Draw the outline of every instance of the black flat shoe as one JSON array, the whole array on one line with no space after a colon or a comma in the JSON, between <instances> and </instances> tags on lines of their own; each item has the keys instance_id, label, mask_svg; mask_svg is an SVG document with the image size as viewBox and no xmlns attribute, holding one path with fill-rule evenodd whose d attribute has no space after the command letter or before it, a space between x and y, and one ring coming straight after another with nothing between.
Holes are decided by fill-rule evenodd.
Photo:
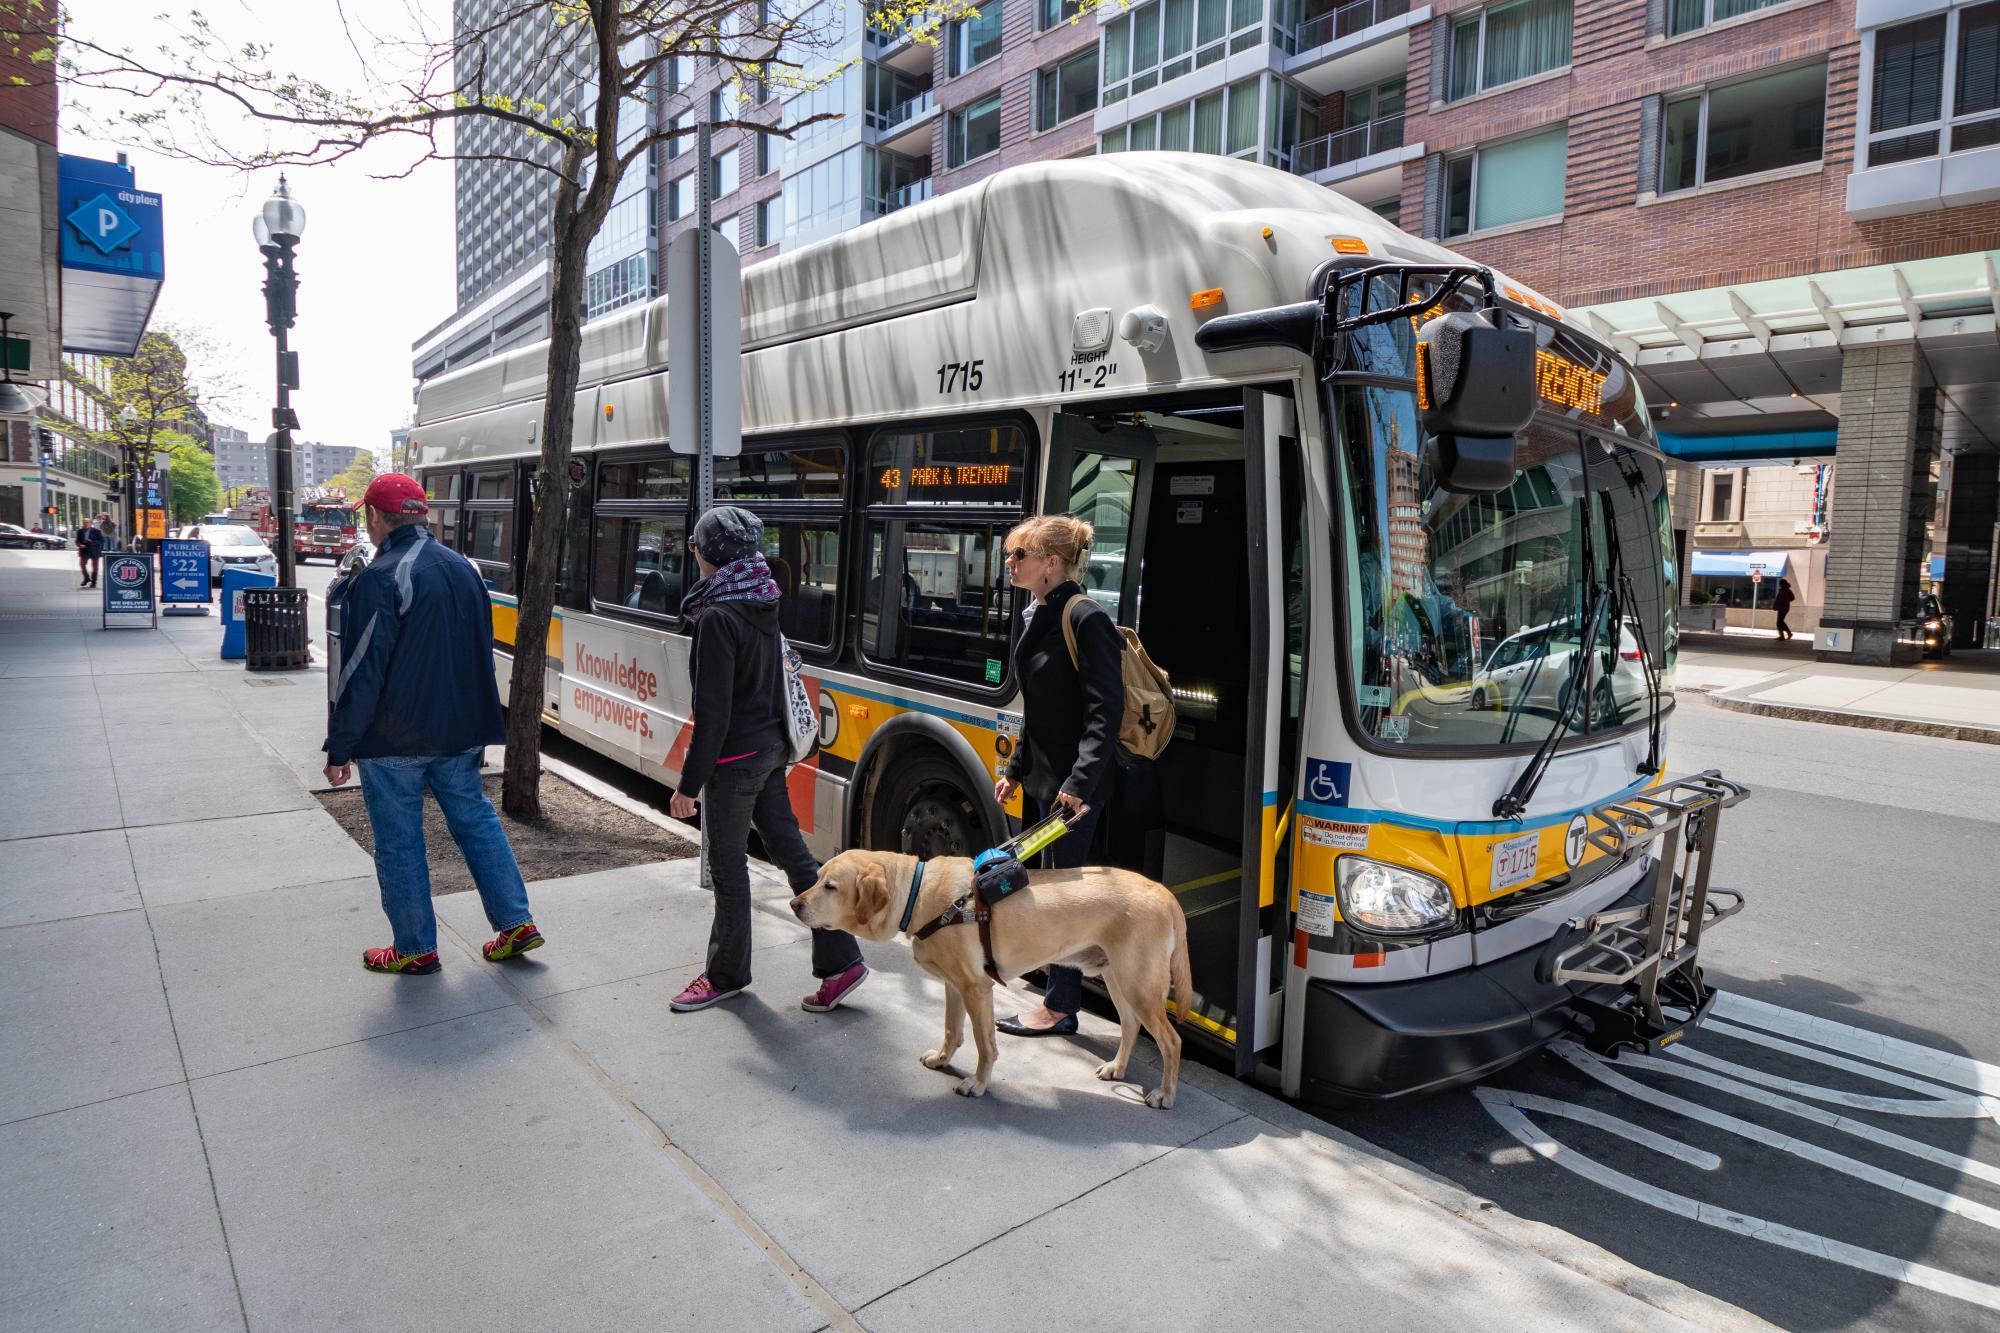
<instances>
[{"instance_id":1,"label":"black flat shoe","mask_svg":"<svg viewBox=\"0 0 2000 1333\"><path fill-rule=\"evenodd\" d=\"M1016 1018L1010 1017L996 1022L996 1030L1009 1035L1028 1037L1044 1037L1074 1035L1080 1029L1076 1015L1069 1015L1047 1028L1032 1028L1024 1025Z\"/></svg>"}]
</instances>

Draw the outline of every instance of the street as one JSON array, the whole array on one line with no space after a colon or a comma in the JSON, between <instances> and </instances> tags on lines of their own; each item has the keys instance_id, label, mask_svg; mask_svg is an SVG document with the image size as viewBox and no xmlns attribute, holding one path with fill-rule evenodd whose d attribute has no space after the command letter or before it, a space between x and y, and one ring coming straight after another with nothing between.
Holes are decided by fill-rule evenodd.
<instances>
[{"instance_id":1,"label":"street","mask_svg":"<svg viewBox=\"0 0 2000 1333\"><path fill-rule=\"evenodd\" d=\"M1544 1221L1789 1329L1990 1330L2000 1306L2000 1131L1990 1112L2000 1091L2000 987L1991 953L2000 925L1989 869L2000 862L2000 747L1737 715L1683 693L1670 723L1672 772L1717 768L1754 789L1724 822L1714 882L1748 894L1746 910L1718 927L1705 944L1708 979L1726 994L1709 1026L1664 1058L1599 1065L1569 1046L1526 1060L1477 1090L1457 1091L1405 1107L1332 1116L1334 1123L1528 1217ZM1530 1151L1524 1140L1562 1145L1554 1161ZM1795 1231L1783 1244L1751 1236L1781 1226ZM1871 1033L1912 1046L1874 1044Z\"/></svg>"}]
</instances>

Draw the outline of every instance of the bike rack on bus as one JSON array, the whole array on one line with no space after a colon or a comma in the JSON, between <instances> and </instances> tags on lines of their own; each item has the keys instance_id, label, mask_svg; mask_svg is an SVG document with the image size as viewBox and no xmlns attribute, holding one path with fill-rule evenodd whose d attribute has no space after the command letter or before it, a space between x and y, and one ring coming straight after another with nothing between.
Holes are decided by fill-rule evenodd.
<instances>
[{"instance_id":1,"label":"bike rack on bus","mask_svg":"<svg viewBox=\"0 0 2000 1333\"><path fill-rule=\"evenodd\" d=\"M1623 1048L1655 1051L1677 1040L1706 1015L1716 993L1702 981L1697 957L1705 930L1743 909L1743 894L1710 886L1710 867L1721 811L1749 797L1749 789L1710 770L1668 781L1645 792L1604 803L1587 813L1586 838L1592 846L1625 862L1658 843L1651 892L1643 904L1605 910L1569 921L1570 934L1558 936L1539 970L1542 980L1559 984L1612 985L1628 988L1629 998L1611 1004L1580 996L1575 1005L1592 1023L1585 1045L1604 1054ZM1685 1018L1669 1018L1668 1008L1687 1013Z\"/></svg>"}]
</instances>

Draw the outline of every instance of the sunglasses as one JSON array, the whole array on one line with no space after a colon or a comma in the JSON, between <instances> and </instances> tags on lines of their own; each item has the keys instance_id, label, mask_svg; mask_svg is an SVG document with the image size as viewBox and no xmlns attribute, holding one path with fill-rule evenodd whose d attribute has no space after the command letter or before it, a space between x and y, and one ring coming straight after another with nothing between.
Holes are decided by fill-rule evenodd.
<instances>
[{"instance_id":1,"label":"sunglasses","mask_svg":"<svg viewBox=\"0 0 2000 1333\"><path fill-rule=\"evenodd\" d=\"M1004 555L1006 560L1018 563L1033 557L1034 553L1025 548L1015 548L1005 551Z\"/></svg>"}]
</instances>

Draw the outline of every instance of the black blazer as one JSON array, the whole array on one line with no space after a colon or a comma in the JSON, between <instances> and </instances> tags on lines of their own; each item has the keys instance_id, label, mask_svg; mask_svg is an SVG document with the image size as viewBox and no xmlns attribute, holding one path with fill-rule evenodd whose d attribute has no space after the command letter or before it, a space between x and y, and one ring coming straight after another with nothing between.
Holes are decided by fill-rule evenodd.
<instances>
[{"instance_id":1,"label":"black blazer","mask_svg":"<svg viewBox=\"0 0 2000 1333\"><path fill-rule=\"evenodd\" d=\"M1072 665L1061 623L1068 601L1084 595L1078 583L1069 580L1052 590L1015 646L1013 660L1023 696L1023 735L1005 770L1044 810L1051 806L1058 791L1069 791L1093 805L1100 804L1114 766L1125 703L1120 656L1124 645L1110 614L1086 598L1074 617L1080 668Z\"/></svg>"}]
</instances>

